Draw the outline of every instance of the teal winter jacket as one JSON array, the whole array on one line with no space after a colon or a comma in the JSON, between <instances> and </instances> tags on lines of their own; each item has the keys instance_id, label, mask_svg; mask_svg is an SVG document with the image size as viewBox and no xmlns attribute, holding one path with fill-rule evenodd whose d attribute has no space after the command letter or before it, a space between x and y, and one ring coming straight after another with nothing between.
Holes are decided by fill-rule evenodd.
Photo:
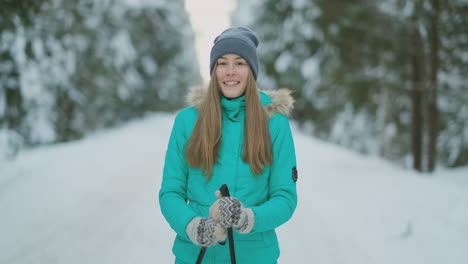
<instances>
[{"instance_id":1,"label":"teal winter jacket","mask_svg":"<svg viewBox=\"0 0 468 264\"><path fill-rule=\"evenodd\" d=\"M269 128L272 147L273 163L264 169L262 174L254 175L249 165L242 160L245 112L245 98L241 97L231 100L221 97L222 113L222 134L218 162L214 165L211 179L207 182L200 168L192 168L188 166L185 158L184 147L191 134L197 119L198 112L197 107L204 99L207 92L203 89L193 90L191 96L194 106L183 109L177 114L169 141L163 173L163 178L159 195L160 208L168 223L177 234L173 247L173 251L177 263L194 263L201 247L193 244L186 234L186 226L196 216L205 217L209 215L209 208L216 199L214 192L224 184L228 184L231 196L238 198L246 208L251 208L255 216L255 225L249 234L240 234L234 231L234 235L237 263L242 264L269 264L276 263L280 253L275 229L290 219L297 205L296 181L297 177L295 151L292 135L287 116L292 107L293 101L288 90L260 91L260 101L269 114ZM230 263L228 246L218 244L207 249L203 263Z\"/></svg>"}]
</instances>

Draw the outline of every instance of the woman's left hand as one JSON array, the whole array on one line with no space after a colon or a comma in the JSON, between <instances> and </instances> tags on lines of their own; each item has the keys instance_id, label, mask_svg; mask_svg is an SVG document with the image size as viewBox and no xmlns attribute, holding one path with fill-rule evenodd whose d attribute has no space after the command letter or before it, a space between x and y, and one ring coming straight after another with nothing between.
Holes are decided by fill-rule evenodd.
<instances>
[{"instance_id":1,"label":"woman's left hand","mask_svg":"<svg viewBox=\"0 0 468 264\"><path fill-rule=\"evenodd\" d=\"M232 227L236 229L239 233L249 233L252 229L254 225L254 215L253 211L249 208L245 208L242 204L237 198L233 197L221 197L219 190L215 193L218 198L213 204L210 208L210 215L214 220L219 222L222 226L226 227Z\"/></svg>"}]
</instances>

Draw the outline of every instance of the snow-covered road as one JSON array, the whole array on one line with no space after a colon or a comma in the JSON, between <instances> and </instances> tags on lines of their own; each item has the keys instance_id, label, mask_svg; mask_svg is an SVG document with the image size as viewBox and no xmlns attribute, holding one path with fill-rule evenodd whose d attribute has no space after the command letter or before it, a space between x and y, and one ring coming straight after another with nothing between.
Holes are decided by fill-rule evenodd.
<instances>
[{"instance_id":1,"label":"snow-covered road","mask_svg":"<svg viewBox=\"0 0 468 264\"><path fill-rule=\"evenodd\" d=\"M0 264L51 263L173 263L171 250L174 234L160 213L157 198L166 146L174 115L157 114L112 130L99 133L78 142L47 147L21 154L16 161L0 165ZM468 254L464 252L468 245L468 186L460 175L468 175L467 168L449 172L459 182L449 181L442 176L422 177L373 158L368 158L307 137L294 130L298 160L299 178L298 184L299 204L293 219L278 229L282 253L279 263L365 264L370 263L468 263Z\"/></svg>"}]
</instances>

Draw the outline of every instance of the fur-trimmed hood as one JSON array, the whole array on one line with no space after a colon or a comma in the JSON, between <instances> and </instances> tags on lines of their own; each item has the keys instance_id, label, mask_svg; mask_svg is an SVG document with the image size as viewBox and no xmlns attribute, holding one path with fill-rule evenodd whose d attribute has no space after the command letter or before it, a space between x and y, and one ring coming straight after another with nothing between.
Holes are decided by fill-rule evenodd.
<instances>
[{"instance_id":1,"label":"fur-trimmed hood","mask_svg":"<svg viewBox=\"0 0 468 264\"><path fill-rule=\"evenodd\" d=\"M271 98L271 103L264 105L265 109L269 116L279 113L284 115L289 116L292 110L295 101L291 95L291 90L284 88L276 90L258 90ZM190 106L194 106L198 109L201 104L205 101L207 96L208 90L207 88L197 86L190 89L190 90L187 96L187 102Z\"/></svg>"}]
</instances>

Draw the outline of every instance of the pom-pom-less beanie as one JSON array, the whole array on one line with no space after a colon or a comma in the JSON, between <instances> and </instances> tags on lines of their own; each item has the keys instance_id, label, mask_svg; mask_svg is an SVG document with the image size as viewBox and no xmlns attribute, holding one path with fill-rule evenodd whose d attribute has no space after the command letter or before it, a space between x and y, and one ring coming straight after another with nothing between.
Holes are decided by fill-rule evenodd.
<instances>
[{"instance_id":1,"label":"pom-pom-less beanie","mask_svg":"<svg viewBox=\"0 0 468 264\"><path fill-rule=\"evenodd\" d=\"M239 55L247 61L254 75L254 78L257 79L258 69L258 60L257 56L256 49L258 45L258 39L255 33L249 29L242 27L236 27L227 29L214 39L214 45L211 50L210 57L210 74L212 74L215 65L218 58L226 54L230 54L230 53Z\"/></svg>"}]
</instances>

